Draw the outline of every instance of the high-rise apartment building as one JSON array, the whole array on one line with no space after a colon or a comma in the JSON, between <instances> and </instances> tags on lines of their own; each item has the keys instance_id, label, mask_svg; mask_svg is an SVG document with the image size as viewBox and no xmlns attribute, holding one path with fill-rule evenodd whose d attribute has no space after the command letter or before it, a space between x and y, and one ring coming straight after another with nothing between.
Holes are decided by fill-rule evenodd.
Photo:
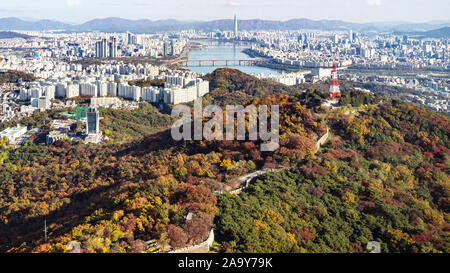
<instances>
[{"instance_id":1,"label":"high-rise apartment building","mask_svg":"<svg viewBox=\"0 0 450 273\"><path fill-rule=\"evenodd\" d=\"M107 41L106 39L102 39L102 58L106 58L107 56Z\"/></svg>"},{"instance_id":2,"label":"high-rise apartment building","mask_svg":"<svg viewBox=\"0 0 450 273\"><path fill-rule=\"evenodd\" d=\"M102 58L102 43L103 42L100 41L96 42L95 47L95 57L98 58Z\"/></svg>"},{"instance_id":3,"label":"high-rise apartment building","mask_svg":"<svg viewBox=\"0 0 450 273\"><path fill-rule=\"evenodd\" d=\"M116 58L117 56L117 44L116 39L114 36L109 43L109 57L112 58Z\"/></svg>"},{"instance_id":4,"label":"high-rise apartment building","mask_svg":"<svg viewBox=\"0 0 450 273\"><path fill-rule=\"evenodd\" d=\"M117 57L117 47L116 38L112 38L111 42L107 43L107 39L103 39L100 41L96 42L95 49L95 54L96 58L98 58Z\"/></svg>"},{"instance_id":5,"label":"high-rise apartment building","mask_svg":"<svg viewBox=\"0 0 450 273\"><path fill-rule=\"evenodd\" d=\"M163 46L163 56L172 56L173 54L173 42L171 41L164 41Z\"/></svg>"}]
</instances>

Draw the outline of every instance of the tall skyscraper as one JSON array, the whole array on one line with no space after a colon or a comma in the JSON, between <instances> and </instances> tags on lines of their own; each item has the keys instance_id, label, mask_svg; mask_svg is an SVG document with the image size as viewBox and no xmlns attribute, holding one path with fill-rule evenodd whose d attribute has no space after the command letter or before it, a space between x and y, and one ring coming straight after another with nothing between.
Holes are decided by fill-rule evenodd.
<instances>
[{"instance_id":1,"label":"tall skyscraper","mask_svg":"<svg viewBox=\"0 0 450 273\"><path fill-rule=\"evenodd\" d=\"M106 39L102 39L102 57L100 58L106 58L108 56L107 53L107 41Z\"/></svg>"},{"instance_id":2,"label":"tall skyscraper","mask_svg":"<svg viewBox=\"0 0 450 273\"><path fill-rule=\"evenodd\" d=\"M129 45L134 44L134 45L139 43L138 42L137 36L132 33L128 32L127 33L127 42Z\"/></svg>"},{"instance_id":3,"label":"tall skyscraper","mask_svg":"<svg viewBox=\"0 0 450 273\"><path fill-rule=\"evenodd\" d=\"M114 38L111 38L111 42L109 42L109 57L112 58L116 58L117 56L117 45L116 38L112 37Z\"/></svg>"},{"instance_id":4,"label":"tall skyscraper","mask_svg":"<svg viewBox=\"0 0 450 273\"><path fill-rule=\"evenodd\" d=\"M105 58L109 57L113 58L117 57L117 41L115 37L111 37L111 42L107 42L107 39L103 39L100 41L96 42L95 47L95 54L96 58Z\"/></svg>"},{"instance_id":5,"label":"tall skyscraper","mask_svg":"<svg viewBox=\"0 0 450 273\"><path fill-rule=\"evenodd\" d=\"M102 43L103 42L99 41L97 43L96 41L95 52L96 58L102 58Z\"/></svg>"},{"instance_id":6,"label":"tall skyscraper","mask_svg":"<svg viewBox=\"0 0 450 273\"><path fill-rule=\"evenodd\" d=\"M173 41L164 41L163 46L163 55L166 56L172 56L173 54Z\"/></svg>"},{"instance_id":7,"label":"tall skyscraper","mask_svg":"<svg viewBox=\"0 0 450 273\"><path fill-rule=\"evenodd\" d=\"M235 13L234 20L234 37L237 38L238 34L238 25L237 16Z\"/></svg>"},{"instance_id":8,"label":"tall skyscraper","mask_svg":"<svg viewBox=\"0 0 450 273\"><path fill-rule=\"evenodd\" d=\"M86 114L87 117L86 122L86 129L87 135L98 135L100 131L99 130L99 113L96 108L89 108Z\"/></svg>"},{"instance_id":9,"label":"tall skyscraper","mask_svg":"<svg viewBox=\"0 0 450 273\"><path fill-rule=\"evenodd\" d=\"M352 44L353 40L353 31L351 30L349 30L349 40Z\"/></svg>"}]
</instances>

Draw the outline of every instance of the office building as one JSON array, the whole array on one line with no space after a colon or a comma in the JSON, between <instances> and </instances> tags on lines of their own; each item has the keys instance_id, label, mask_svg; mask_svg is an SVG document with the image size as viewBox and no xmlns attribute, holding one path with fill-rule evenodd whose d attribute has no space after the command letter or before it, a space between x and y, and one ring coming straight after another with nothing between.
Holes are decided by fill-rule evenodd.
<instances>
[{"instance_id":1,"label":"office building","mask_svg":"<svg viewBox=\"0 0 450 273\"><path fill-rule=\"evenodd\" d=\"M87 135L92 134L99 134L100 130L99 129L99 113L97 109L92 107L90 108L89 108L86 114L86 129Z\"/></svg>"},{"instance_id":2,"label":"office building","mask_svg":"<svg viewBox=\"0 0 450 273\"><path fill-rule=\"evenodd\" d=\"M101 140L101 134L102 136L99 126L99 119L100 119L98 110L96 108L90 107L86 113L86 133L85 142L88 143L98 144Z\"/></svg>"}]
</instances>

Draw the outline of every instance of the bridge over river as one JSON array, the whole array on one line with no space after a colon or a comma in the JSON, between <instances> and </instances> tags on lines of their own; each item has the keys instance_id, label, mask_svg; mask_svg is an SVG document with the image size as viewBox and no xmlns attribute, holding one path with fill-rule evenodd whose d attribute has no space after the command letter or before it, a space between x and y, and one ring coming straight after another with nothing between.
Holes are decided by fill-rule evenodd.
<instances>
[{"instance_id":1,"label":"bridge over river","mask_svg":"<svg viewBox=\"0 0 450 273\"><path fill-rule=\"evenodd\" d=\"M268 61L267 60L259 58L253 58L249 59L236 59L214 60L209 60L205 59L197 60L189 60L191 59L183 60L178 61L185 67L216 67L243 66L252 66L260 64L261 64Z\"/></svg>"}]
</instances>

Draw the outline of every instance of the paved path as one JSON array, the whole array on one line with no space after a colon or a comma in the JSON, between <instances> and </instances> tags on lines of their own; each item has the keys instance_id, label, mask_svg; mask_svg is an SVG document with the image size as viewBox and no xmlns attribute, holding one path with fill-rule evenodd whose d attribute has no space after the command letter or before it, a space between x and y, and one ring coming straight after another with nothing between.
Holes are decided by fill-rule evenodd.
<instances>
[{"instance_id":1,"label":"paved path","mask_svg":"<svg viewBox=\"0 0 450 273\"><path fill-rule=\"evenodd\" d=\"M240 194L241 191L249 186L250 183L254 181L254 179L260 175L264 174L268 172L278 172L291 169L291 167L279 167L281 168L272 169L268 169L258 170L253 172L237 178L240 182L240 187L238 188L227 192L229 192L233 194ZM325 135L324 135L319 139L317 141L314 152L317 153L321 147L321 146L325 144L328 139L329 135L329 129L327 126L327 131ZM224 192L218 192L218 194L222 194Z\"/></svg>"}]
</instances>

